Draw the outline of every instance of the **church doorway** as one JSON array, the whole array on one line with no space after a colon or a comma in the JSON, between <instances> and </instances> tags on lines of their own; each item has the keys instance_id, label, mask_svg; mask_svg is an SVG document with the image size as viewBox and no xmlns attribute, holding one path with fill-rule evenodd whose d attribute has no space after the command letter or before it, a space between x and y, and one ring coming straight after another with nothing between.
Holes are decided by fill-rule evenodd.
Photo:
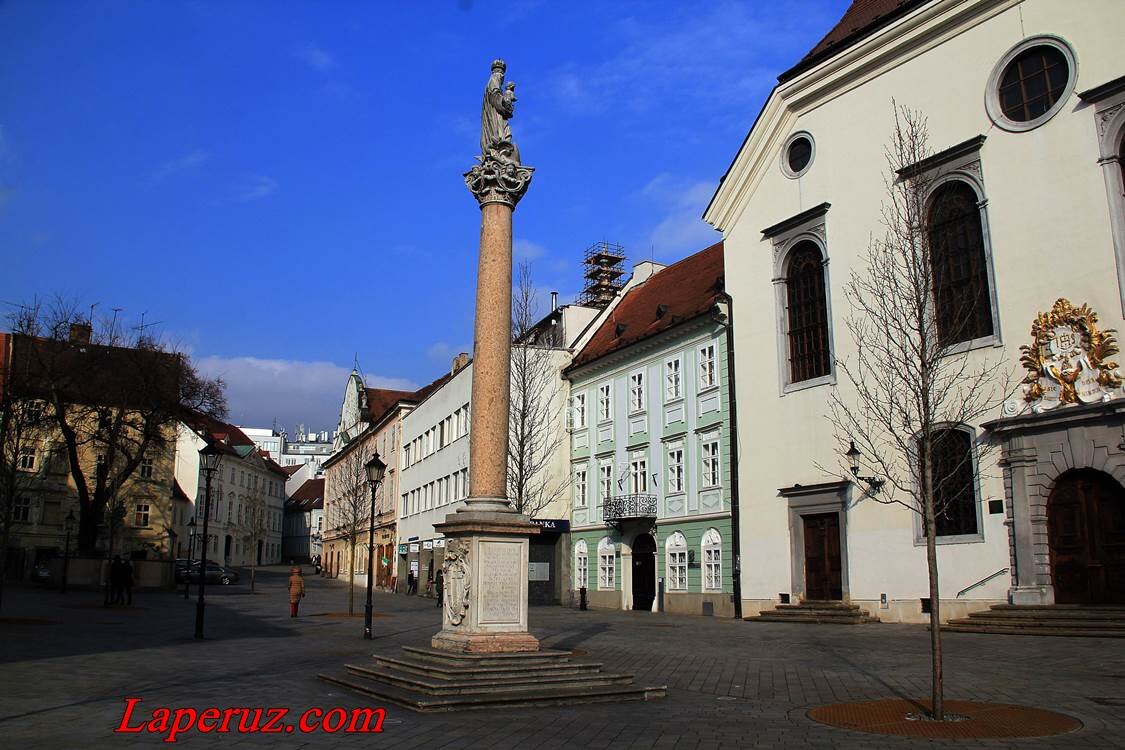
<instances>
[{"instance_id":1,"label":"church doorway","mask_svg":"<svg viewBox=\"0 0 1125 750\"><path fill-rule=\"evenodd\" d=\"M1106 604L1125 605L1125 489L1109 475L1096 470L1082 469L1066 472L1057 481L1047 503L1048 535L1055 600L1059 604Z\"/></svg>"}]
</instances>

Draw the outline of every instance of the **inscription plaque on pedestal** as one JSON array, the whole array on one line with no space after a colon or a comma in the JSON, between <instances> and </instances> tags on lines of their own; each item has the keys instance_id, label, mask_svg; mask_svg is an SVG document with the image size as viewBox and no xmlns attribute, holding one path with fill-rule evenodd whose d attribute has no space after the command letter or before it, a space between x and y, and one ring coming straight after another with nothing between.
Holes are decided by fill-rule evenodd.
<instances>
[{"instance_id":1,"label":"inscription plaque on pedestal","mask_svg":"<svg viewBox=\"0 0 1125 750\"><path fill-rule=\"evenodd\" d=\"M481 607L479 623L484 624L517 623L521 620L520 598L521 594L522 541L480 541L479 548L480 603Z\"/></svg>"}]
</instances>

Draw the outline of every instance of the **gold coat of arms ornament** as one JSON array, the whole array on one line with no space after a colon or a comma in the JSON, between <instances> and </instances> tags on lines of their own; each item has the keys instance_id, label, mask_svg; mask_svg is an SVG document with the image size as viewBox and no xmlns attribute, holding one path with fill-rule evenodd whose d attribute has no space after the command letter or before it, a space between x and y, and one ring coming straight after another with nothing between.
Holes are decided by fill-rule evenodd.
<instances>
[{"instance_id":1,"label":"gold coat of arms ornament","mask_svg":"<svg viewBox=\"0 0 1125 750\"><path fill-rule=\"evenodd\" d=\"M1032 344L1021 346L1021 362L1028 372L1023 382L1023 404L1009 402L1004 411L1013 415L1029 408L1036 413L1062 406L1107 401L1119 395L1122 379L1116 363L1110 359L1119 352L1113 329L1099 330L1097 314L1085 304L1077 308L1064 298L1059 298L1050 310L1037 316L1031 328Z\"/></svg>"}]
</instances>

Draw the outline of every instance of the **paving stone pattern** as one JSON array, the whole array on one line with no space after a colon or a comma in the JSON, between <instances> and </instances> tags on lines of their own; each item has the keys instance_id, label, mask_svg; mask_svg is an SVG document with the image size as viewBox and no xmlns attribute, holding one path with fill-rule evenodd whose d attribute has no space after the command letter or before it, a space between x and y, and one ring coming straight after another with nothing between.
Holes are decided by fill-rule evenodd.
<instances>
[{"instance_id":1,"label":"paving stone pattern","mask_svg":"<svg viewBox=\"0 0 1125 750\"><path fill-rule=\"evenodd\" d=\"M929 695L928 631L913 625L828 626L738 622L711 618L539 607L530 610L530 626L545 648L579 649L583 660L604 662L608 671L634 673L638 684L669 686L669 698L653 702L422 715L389 706L383 734L180 735L189 748L232 747L499 748L710 748L729 747L882 748L917 747L920 742L822 727L804 715L810 707L832 702ZM139 712L159 707L288 706L292 721L304 708L369 706L362 698L316 680L317 672L363 661L371 653L394 655L402 645L426 645L441 623L433 600L377 593L374 641L362 641L362 617L324 616L347 610L347 583L309 576L300 618L289 618L283 567L258 571L258 593L251 595L246 585L208 588L207 641L193 641L194 603L168 593L136 593L133 607L102 608L98 593L8 587L0 614L0 747L41 748L167 746L156 736L112 734L122 717L125 696L143 697ZM1079 732L1035 740L988 740L924 743L929 747L1125 748L1125 648L1115 640L949 633L945 636L947 697L1038 706L1073 715L1085 724ZM356 587L356 610L362 614L363 590Z\"/></svg>"}]
</instances>

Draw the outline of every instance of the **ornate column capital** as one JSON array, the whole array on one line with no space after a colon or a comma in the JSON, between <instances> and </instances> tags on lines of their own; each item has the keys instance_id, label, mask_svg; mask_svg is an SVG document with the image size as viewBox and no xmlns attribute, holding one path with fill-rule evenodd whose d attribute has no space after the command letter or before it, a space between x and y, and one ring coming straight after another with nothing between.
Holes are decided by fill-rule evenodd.
<instances>
[{"instance_id":1,"label":"ornate column capital","mask_svg":"<svg viewBox=\"0 0 1125 750\"><path fill-rule=\"evenodd\" d=\"M534 169L511 161L503 161L490 154L479 158L480 162L464 174L465 183L482 207L490 203L501 203L513 209L528 189Z\"/></svg>"}]
</instances>

